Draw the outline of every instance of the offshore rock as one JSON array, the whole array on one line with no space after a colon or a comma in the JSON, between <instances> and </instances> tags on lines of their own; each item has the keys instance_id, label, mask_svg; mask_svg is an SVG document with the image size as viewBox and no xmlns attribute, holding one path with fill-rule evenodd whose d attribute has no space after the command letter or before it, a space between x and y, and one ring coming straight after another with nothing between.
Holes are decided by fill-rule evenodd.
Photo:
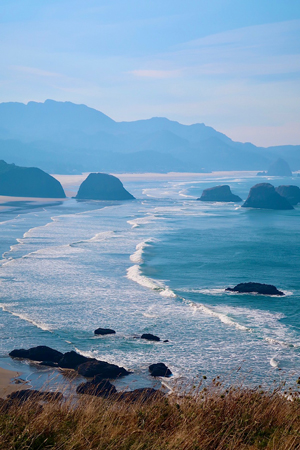
<instances>
[{"instance_id":1,"label":"offshore rock","mask_svg":"<svg viewBox=\"0 0 300 450\"><path fill-rule=\"evenodd\" d=\"M241 207L246 207L266 209L283 210L290 210L294 209L292 205L283 197L275 190L274 186L269 183L261 183L256 185L251 188L247 199Z\"/></svg>"},{"instance_id":2,"label":"offshore rock","mask_svg":"<svg viewBox=\"0 0 300 450\"><path fill-rule=\"evenodd\" d=\"M144 333L146 334L142 334L141 339L143 339L151 341L158 341L156 342L160 341L160 338L159 337L149 333Z\"/></svg>"},{"instance_id":3,"label":"offshore rock","mask_svg":"<svg viewBox=\"0 0 300 450\"><path fill-rule=\"evenodd\" d=\"M218 202L241 202L242 200L239 196L232 194L231 190L229 185L222 185L210 188L204 190L200 198L196 199L201 201Z\"/></svg>"},{"instance_id":4,"label":"offshore rock","mask_svg":"<svg viewBox=\"0 0 300 450\"><path fill-rule=\"evenodd\" d=\"M58 363L59 367L69 369L77 369L78 366L86 362L90 361L94 361L94 359L83 356L79 354L74 351L70 351L70 352L65 353L59 361Z\"/></svg>"},{"instance_id":5,"label":"offshore rock","mask_svg":"<svg viewBox=\"0 0 300 450\"><path fill-rule=\"evenodd\" d=\"M42 170L34 167L21 167L14 164L8 164L2 160L0 162L0 195L6 196L23 197L55 198L65 198L66 196L60 182L50 175Z\"/></svg>"},{"instance_id":6,"label":"offshore rock","mask_svg":"<svg viewBox=\"0 0 300 450\"><path fill-rule=\"evenodd\" d=\"M292 176L292 172L287 162L281 158L278 158L277 160L270 165L268 170L267 173L268 176L283 176L290 177Z\"/></svg>"},{"instance_id":7,"label":"offshore rock","mask_svg":"<svg viewBox=\"0 0 300 450\"><path fill-rule=\"evenodd\" d=\"M275 286L266 284L256 283L252 282L249 282L245 283L241 283L232 288L229 287L225 289L227 291L243 293L254 293L264 295L270 295L283 296L284 294L283 292L278 290Z\"/></svg>"},{"instance_id":8,"label":"offshore rock","mask_svg":"<svg viewBox=\"0 0 300 450\"><path fill-rule=\"evenodd\" d=\"M29 359L35 361L48 361L52 363L58 363L63 356L62 353L47 346L37 346L27 350L23 349L16 349L9 353L9 357L10 356L14 358L18 358Z\"/></svg>"},{"instance_id":9,"label":"offshore rock","mask_svg":"<svg viewBox=\"0 0 300 450\"><path fill-rule=\"evenodd\" d=\"M169 377L173 374L172 373L168 367L163 363L157 363L149 366L150 375L154 377Z\"/></svg>"},{"instance_id":10,"label":"offshore rock","mask_svg":"<svg viewBox=\"0 0 300 450\"><path fill-rule=\"evenodd\" d=\"M116 334L116 331L111 329L99 328L94 331L95 336L96 335L103 335Z\"/></svg>"},{"instance_id":11,"label":"offshore rock","mask_svg":"<svg viewBox=\"0 0 300 450\"><path fill-rule=\"evenodd\" d=\"M290 185L281 185L276 188L276 192L286 199L291 205L297 205L300 201L300 189L298 186Z\"/></svg>"},{"instance_id":12,"label":"offshore rock","mask_svg":"<svg viewBox=\"0 0 300 450\"><path fill-rule=\"evenodd\" d=\"M89 361L83 363L83 364L79 365L77 369L79 374L88 378L91 377L98 376L98 379L113 379L131 374L125 368L112 364L108 363L104 361L93 360Z\"/></svg>"},{"instance_id":13,"label":"offshore rock","mask_svg":"<svg viewBox=\"0 0 300 450\"><path fill-rule=\"evenodd\" d=\"M108 174L102 173L91 173L82 184L81 184L77 194L76 199L91 200L130 200L135 199L124 187L121 181L116 177Z\"/></svg>"}]
</instances>

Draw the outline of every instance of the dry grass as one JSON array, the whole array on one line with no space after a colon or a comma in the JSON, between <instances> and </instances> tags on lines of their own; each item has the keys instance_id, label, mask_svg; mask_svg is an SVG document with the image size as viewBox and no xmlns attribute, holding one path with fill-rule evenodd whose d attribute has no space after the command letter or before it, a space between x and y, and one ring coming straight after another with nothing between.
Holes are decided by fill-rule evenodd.
<instances>
[{"instance_id":1,"label":"dry grass","mask_svg":"<svg viewBox=\"0 0 300 450\"><path fill-rule=\"evenodd\" d=\"M270 393L240 388L232 388L226 391L216 382L205 390L201 388L196 395L177 396L173 394L165 398L159 398L147 403L137 402L131 404L123 400L115 400L84 396L75 402L70 400L44 404L40 409L35 402L28 401L20 405L13 405L8 409L0 411L0 448L4 450L38 450L42 449L79 450L173 450L180 449L185 450L226 449L230 450L259 449L287 450L300 449L300 403L298 399L288 400L276 390Z\"/></svg>"}]
</instances>

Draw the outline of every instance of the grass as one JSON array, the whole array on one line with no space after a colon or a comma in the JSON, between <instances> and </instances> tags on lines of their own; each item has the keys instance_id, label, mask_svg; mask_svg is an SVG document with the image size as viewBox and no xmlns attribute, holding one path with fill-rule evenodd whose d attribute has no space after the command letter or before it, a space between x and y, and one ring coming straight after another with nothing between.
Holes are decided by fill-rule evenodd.
<instances>
[{"instance_id":1,"label":"grass","mask_svg":"<svg viewBox=\"0 0 300 450\"><path fill-rule=\"evenodd\" d=\"M144 403L140 401L133 403L120 399L108 399L86 396L82 396L77 400L72 399L47 403L40 407L34 401L27 401L19 405L14 404L7 408L0 408L0 450L38 450L45 449L68 450L177 450L213 450L220 449L235 450L258 449L287 450L300 449L300 402L297 396L292 401L283 396L278 389L271 392L263 392L259 389L232 388L225 390L216 379L210 386L193 390L193 395L189 394L182 396L173 394L167 397L158 397L151 401Z\"/></svg>"}]
</instances>

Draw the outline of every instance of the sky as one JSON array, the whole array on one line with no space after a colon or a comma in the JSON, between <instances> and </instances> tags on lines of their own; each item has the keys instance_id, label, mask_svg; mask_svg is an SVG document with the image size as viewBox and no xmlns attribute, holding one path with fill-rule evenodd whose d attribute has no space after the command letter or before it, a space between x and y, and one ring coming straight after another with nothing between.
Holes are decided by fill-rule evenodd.
<instances>
[{"instance_id":1,"label":"sky","mask_svg":"<svg viewBox=\"0 0 300 450\"><path fill-rule=\"evenodd\" d=\"M127 121L162 116L185 124L204 123L226 134L234 140L265 146L287 144L300 144L300 0L294 0L59 0L0 0L0 102L16 101L20 102L54 100L82 103L99 110L118 121Z\"/></svg>"}]
</instances>

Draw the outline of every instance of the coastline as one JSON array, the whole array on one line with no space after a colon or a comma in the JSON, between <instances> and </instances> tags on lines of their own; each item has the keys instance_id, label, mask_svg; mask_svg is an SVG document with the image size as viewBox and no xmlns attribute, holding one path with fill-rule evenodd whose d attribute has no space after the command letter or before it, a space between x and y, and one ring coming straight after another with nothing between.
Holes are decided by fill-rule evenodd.
<instances>
[{"instance_id":1,"label":"coastline","mask_svg":"<svg viewBox=\"0 0 300 450\"><path fill-rule=\"evenodd\" d=\"M6 369L0 367L0 398L4 398L8 395L15 391L17 391L21 389L28 389L31 387L30 386L27 382L20 379L19 382L15 383L14 384L14 380L19 378L21 374L21 372L14 371Z\"/></svg>"}]
</instances>

